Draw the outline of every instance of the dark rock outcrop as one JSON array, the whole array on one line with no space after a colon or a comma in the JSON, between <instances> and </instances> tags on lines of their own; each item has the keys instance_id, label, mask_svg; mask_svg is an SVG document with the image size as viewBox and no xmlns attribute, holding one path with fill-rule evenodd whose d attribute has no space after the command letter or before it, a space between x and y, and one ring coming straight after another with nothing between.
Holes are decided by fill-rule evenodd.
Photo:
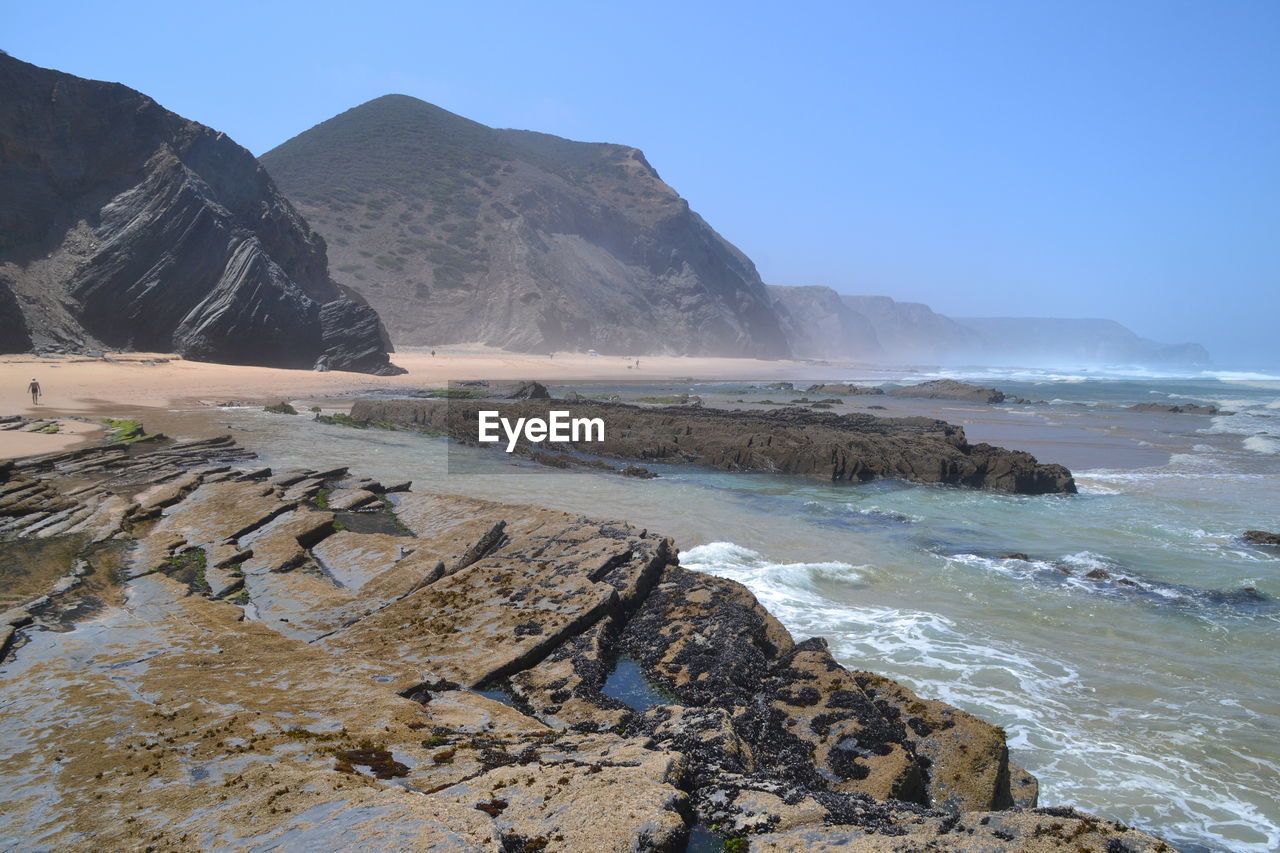
<instances>
[{"instance_id":1,"label":"dark rock outcrop","mask_svg":"<svg viewBox=\"0 0 1280 853\"><path fill-rule=\"evenodd\" d=\"M1243 534L1242 539L1249 544L1276 547L1280 547L1280 533L1271 532L1260 530L1249 530Z\"/></svg>"},{"instance_id":2,"label":"dark rock outcrop","mask_svg":"<svg viewBox=\"0 0 1280 853\"><path fill-rule=\"evenodd\" d=\"M1217 415L1221 413L1218 407L1214 405L1190 404L1179 404L1175 405L1156 403L1141 403L1127 407L1130 411L1154 413L1194 414L1207 415Z\"/></svg>"},{"instance_id":3,"label":"dark rock outcrop","mask_svg":"<svg viewBox=\"0 0 1280 853\"><path fill-rule=\"evenodd\" d=\"M867 395L876 396L885 394L883 388L872 386L860 386L847 383L819 383L811 385L805 389L806 393L817 393L839 395Z\"/></svg>"},{"instance_id":4,"label":"dark rock outcrop","mask_svg":"<svg viewBox=\"0 0 1280 853\"><path fill-rule=\"evenodd\" d=\"M658 353L782 357L789 351L764 286L750 260L705 223L633 147L575 142L539 133L492 129L411 97L389 94L336 116L262 155L262 163L328 242L335 268L378 310L397 344L424 345L477 341L516 350L594 349L615 354Z\"/></svg>"},{"instance_id":5,"label":"dark rock outcrop","mask_svg":"<svg viewBox=\"0 0 1280 853\"><path fill-rule=\"evenodd\" d=\"M941 399L988 404L996 404L1008 401L1015 402L1027 402L1019 399L1012 398L993 388L984 387L949 379L939 379L893 389L888 392L890 396L909 398Z\"/></svg>"},{"instance_id":6,"label":"dark rock outcrop","mask_svg":"<svg viewBox=\"0 0 1280 853\"><path fill-rule=\"evenodd\" d=\"M0 177L6 189L0 200L0 343L6 351L55 346L70 349L116 348L179 353L193 360L308 368L323 356L334 370L390 371L381 325L372 309L348 299L328 275L325 246L278 191L251 154L220 133L165 110L148 97L121 85L87 80L0 56L0 152Z\"/></svg>"},{"instance_id":7,"label":"dark rock outcrop","mask_svg":"<svg viewBox=\"0 0 1280 853\"><path fill-rule=\"evenodd\" d=\"M535 381L531 381L521 383L513 387L506 389L503 395L506 399L550 399L550 395L546 387L539 382Z\"/></svg>"},{"instance_id":8,"label":"dark rock outcrop","mask_svg":"<svg viewBox=\"0 0 1280 853\"><path fill-rule=\"evenodd\" d=\"M750 412L688 407L655 409L622 404L573 403L573 418L601 418L605 424L604 441L579 442L576 449L598 455L644 462L687 463L732 470L796 474L847 483L892 478L1028 494L1075 493L1072 473L1060 465L1042 464L1028 453L968 442L961 427L928 418L882 418L865 414L838 415L791 408L768 412ZM478 411L495 405L456 401L441 403L411 400L357 400L351 417L364 421L384 421L448 434L460 440L474 442L478 434ZM565 407L565 403L531 401L502 404L501 416L547 418L550 409Z\"/></svg>"}]
</instances>

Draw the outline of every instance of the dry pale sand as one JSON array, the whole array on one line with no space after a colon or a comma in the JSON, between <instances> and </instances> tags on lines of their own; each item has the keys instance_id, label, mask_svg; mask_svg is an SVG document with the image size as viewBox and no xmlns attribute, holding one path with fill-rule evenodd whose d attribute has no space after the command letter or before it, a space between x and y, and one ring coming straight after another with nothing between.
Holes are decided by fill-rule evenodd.
<instances>
[{"instance_id":1,"label":"dry pale sand","mask_svg":"<svg viewBox=\"0 0 1280 853\"><path fill-rule=\"evenodd\" d=\"M135 353L111 356L112 361L71 356L47 358L25 355L0 356L0 414L22 414L33 417L102 417L118 406L168 408L199 402L241 401L257 403L315 397L371 389L442 387L449 381L473 379L562 381L573 380L665 380L688 376L700 379L753 379L797 377L811 367L803 362L705 357L648 356L635 359L559 352L554 356L519 354L475 345L437 349L434 357L428 351L411 350L393 354L393 361L409 373L391 378L344 372L323 373L187 361L163 354ZM87 438L83 424L50 435L19 432L0 432L0 459L63 450ZM45 391L39 405L33 406L26 388L34 376ZM166 364L145 364L157 358L169 358Z\"/></svg>"}]
</instances>

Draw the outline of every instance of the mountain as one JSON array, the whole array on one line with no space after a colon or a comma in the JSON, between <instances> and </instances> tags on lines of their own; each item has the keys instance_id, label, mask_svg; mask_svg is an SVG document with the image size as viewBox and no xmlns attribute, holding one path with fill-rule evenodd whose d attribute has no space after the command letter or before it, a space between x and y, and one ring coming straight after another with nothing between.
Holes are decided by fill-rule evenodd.
<instances>
[{"instance_id":1,"label":"mountain","mask_svg":"<svg viewBox=\"0 0 1280 853\"><path fill-rule=\"evenodd\" d=\"M981 334L988 357L999 357L1007 362L1031 365L1088 363L1141 364L1160 366L1189 366L1210 364L1211 359L1204 347L1197 343L1165 344L1143 338L1118 322L1104 319L1080 319L1001 317L975 318L962 317L955 320Z\"/></svg>"},{"instance_id":2,"label":"mountain","mask_svg":"<svg viewBox=\"0 0 1280 853\"><path fill-rule=\"evenodd\" d=\"M886 296L840 295L828 287L786 287L769 285L769 291L794 353L799 357L867 361L889 364L918 364L1054 366L1089 364L1123 364L1162 367L1193 367L1212 363L1205 347L1195 343L1165 344L1144 338L1113 320L1010 317L982 318L943 316L921 303L898 302Z\"/></svg>"},{"instance_id":3,"label":"mountain","mask_svg":"<svg viewBox=\"0 0 1280 853\"><path fill-rule=\"evenodd\" d=\"M886 296L860 295L844 295L842 299L846 307L866 318L875 330L882 349L884 361L892 363L943 362L968 359L982 350L983 342L980 334L921 303L898 302Z\"/></svg>"},{"instance_id":4,"label":"mountain","mask_svg":"<svg viewBox=\"0 0 1280 853\"><path fill-rule=\"evenodd\" d=\"M0 187L0 350L11 352L54 347L73 350L114 348L169 352L202 361L308 368L324 356L332 368L391 373L384 333L373 309L346 294L328 275L325 245L280 193L252 155L221 133L165 110L145 95L118 84L86 80L0 55Z\"/></svg>"},{"instance_id":5,"label":"mountain","mask_svg":"<svg viewBox=\"0 0 1280 853\"><path fill-rule=\"evenodd\" d=\"M830 358L880 362L885 357L876 332L867 317L850 308L833 289L821 286L782 286L768 285L767 288L793 354L797 358L826 359Z\"/></svg>"},{"instance_id":6,"label":"mountain","mask_svg":"<svg viewBox=\"0 0 1280 853\"><path fill-rule=\"evenodd\" d=\"M472 341L523 351L590 348L616 354L662 353L786 357L789 348L752 261L715 232L657 173L639 150L621 145L576 142L531 131L493 129L406 95L387 95L351 109L291 139L259 158L281 187L329 243L336 270L378 310L399 345L432 345Z\"/></svg>"}]
</instances>

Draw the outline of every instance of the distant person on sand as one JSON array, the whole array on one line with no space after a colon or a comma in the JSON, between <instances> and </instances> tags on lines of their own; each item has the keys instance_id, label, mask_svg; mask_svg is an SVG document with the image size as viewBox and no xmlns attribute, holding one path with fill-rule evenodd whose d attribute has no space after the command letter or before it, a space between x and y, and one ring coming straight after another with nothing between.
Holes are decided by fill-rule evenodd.
<instances>
[{"instance_id":1,"label":"distant person on sand","mask_svg":"<svg viewBox=\"0 0 1280 853\"><path fill-rule=\"evenodd\" d=\"M40 384L36 378L32 378L29 384L28 389L32 397L32 404L34 405L38 404L42 391Z\"/></svg>"},{"instance_id":2,"label":"distant person on sand","mask_svg":"<svg viewBox=\"0 0 1280 853\"><path fill-rule=\"evenodd\" d=\"M435 357L436 353L436 352L433 348L430 353L432 357Z\"/></svg>"}]
</instances>

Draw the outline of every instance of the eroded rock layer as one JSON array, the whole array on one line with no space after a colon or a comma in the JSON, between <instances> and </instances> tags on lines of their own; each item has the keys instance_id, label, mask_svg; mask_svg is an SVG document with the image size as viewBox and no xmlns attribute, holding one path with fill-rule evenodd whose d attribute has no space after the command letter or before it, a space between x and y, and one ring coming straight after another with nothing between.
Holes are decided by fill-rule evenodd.
<instances>
[{"instance_id":1,"label":"eroded rock layer","mask_svg":"<svg viewBox=\"0 0 1280 853\"><path fill-rule=\"evenodd\" d=\"M0 655L0 754L8 780L0 794L0 846L26 849L206 849L542 851L678 851L696 824L711 827L737 850L798 850L1167 851L1167 845L1141 832L1066 809L1036 809L1033 779L1009 762L1002 730L881 677L844 668L819 638L798 642L736 582L681 569L671 540L634 527L543 509L424 494L336 470L275 472L255 465L229 438L154 445L144 452L97 446L0 468L4 556L26 555L24 573L5 572L4 648Z\"/></svg>"},{"instance_id":2,"label":"eroded rock layer","mask_svg":"<svg viewBox=\"0 0 1280 853\"><path fill-rule=\"evenodd\" d=\"M121 85L87 80L0 56L0 185L0 352L50 347L86 350L113 348L176 353L197 360L310 369L321 357L334 369L392 373L378 316L366 304L349 299L328 275L325 245L281 195L250 153L221 133L167 111L146 96Z\"/></svg>"}]
</instances>

